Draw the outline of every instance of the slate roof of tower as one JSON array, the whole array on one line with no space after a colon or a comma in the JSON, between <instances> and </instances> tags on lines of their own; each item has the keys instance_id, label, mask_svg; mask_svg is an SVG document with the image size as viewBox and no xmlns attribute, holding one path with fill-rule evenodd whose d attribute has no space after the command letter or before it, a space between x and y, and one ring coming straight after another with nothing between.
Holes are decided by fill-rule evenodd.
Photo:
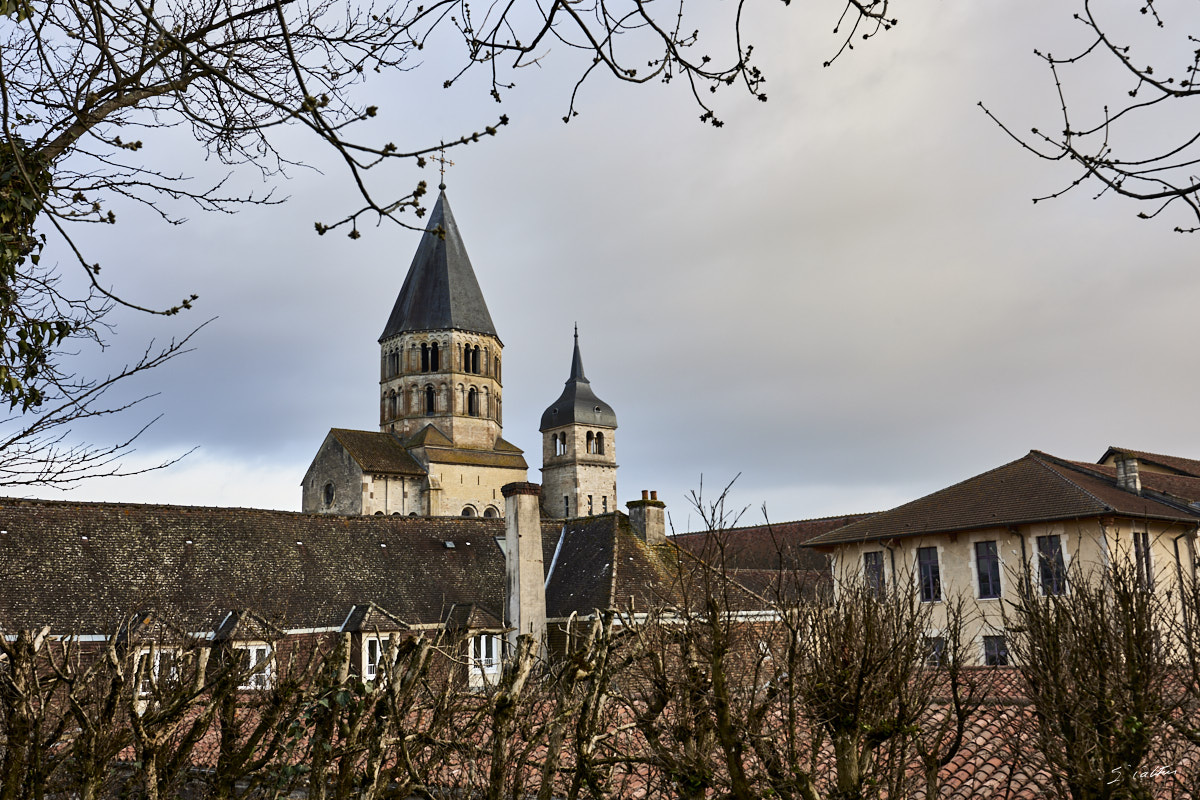
<instances>
[{"instance_id":1,"label":"slate roof of tower","mask_svg":"<svg viewBox=\"0 0 1200 800\"><path fill-rule=\"evenodd\" d=\"M556 427L575 423L617 428L617 421L615 413L611 407L595 395L584 373L577 332L576 330L571 370L562 394L542 415L539 431L544 431Z\"/></svg>"},{"instance_id":2,"label":"slate roof of tower","mask_svg":"<svg viewBox=\"0 0 1200 800\"><path fill-rule=\"evenodd\" d=\"M445 194L441 192L437 200L404 282L380 339L382 341L405 332L453 329L498 336Z\"/></svg>"},{"instance_id":3,"label":"slate roof of tower","mask_svg":"<svg viewBox=\"0 0 1200 800\"><path fill-rule=\"evenodd\" d=\"M1100 474L1094 469L1084 470L1072 463L1035 450L1022 458L891 510L810 539L806 545L818 546L1050 521L1115 515L1185 522L1190 525L1200 523L1200 511L1189 512L1148 495L1139 495L1117 488L1114 478Z\"/></svg>"}]
</instances>

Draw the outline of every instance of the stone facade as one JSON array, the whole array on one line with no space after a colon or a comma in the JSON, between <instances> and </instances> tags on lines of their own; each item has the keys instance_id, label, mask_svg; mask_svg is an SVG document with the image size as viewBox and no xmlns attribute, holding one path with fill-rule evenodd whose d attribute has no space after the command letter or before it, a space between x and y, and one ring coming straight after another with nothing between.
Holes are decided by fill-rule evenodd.
<instances>
[{"instance_id":1,"label":"stone facade","mask_svg":"<svg viewBox=\"0 0 1200 800\"><path fill-rule=\"evenodd\" d=\"M491 449L500 435L502 422L501 371L501 344L496 337L454 330L407 333L381 341L380 431L395 433L406 440L431 423L459 446L474 449Z\"/></svg>"}]
</instances>

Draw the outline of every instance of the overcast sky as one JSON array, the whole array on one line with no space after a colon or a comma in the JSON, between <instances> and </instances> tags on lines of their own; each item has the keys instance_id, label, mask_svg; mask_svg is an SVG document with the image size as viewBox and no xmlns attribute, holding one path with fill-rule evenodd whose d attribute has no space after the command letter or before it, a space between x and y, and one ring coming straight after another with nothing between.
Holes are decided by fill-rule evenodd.
<instances>
[{"instance_id":1,"label":"overcast sky","mask_svg":"<svg viewBox=\"0 0 1200 800\"><path fill-rule=\"evenodd\" d=\"M378 91L380 135L414 144L480 127L505 112L513 121L498 137L452 153L448 195L505 350L505 437L526 451L532 481L540 480L539 415L558 396L568 371L575 322L592 388L617 412L618 489L623 501L656 488L680 530L697 525L684 497L702 481L709 496L739 473L732 505L751 507L742 522L795 519L885 509L1037 450L1094 461L1109 444L1200 458L1194 403L1200 384L1190 358L1200 277L1194 253L1200 240L1171 232L1176 221L1139 221L1131 203L1085 190L1035 206L1030 198L1056 190L1075 177L1068 165L1046 165L1017 148L976 106L982 100L1017 130L1058 125L1053 82L1032 49L1067 52L1080 39L1064 3L994 1L896 6L902 24L823 69L835 46L836 3L751 3L747 28L768 78L766 105L727 92L717 97L725 128L703 126L681 83L632 87L599 77L581 92L579 117L563 125L572 63L557 51L517 76L519 85L496 107L480 82L440 89L445 73L436 63ZM201 296L195 310L171 320L122 315L109 359L217 317L195 340L196 350L148 377L139 388L160 393L136 411L85 432L99 442L129 432L161 412L131 464L198 449L170 470L143 477L85 484L66 498L299 509L301 477L329 427L376 428L379 336L419 238L394 226L365 229L361 240L312 232L354 202L343 171L301 135L287 135L288 154L316 169L294 169L280 188L288 203L227 216L192 213L186 226L170 227L129 209L116 227L86 232L86 244L118 288L134 300L165 305L192 291ZM147 156L201 175L219 174L180 133L148 141Z\"/></svg>"}]
</instances>

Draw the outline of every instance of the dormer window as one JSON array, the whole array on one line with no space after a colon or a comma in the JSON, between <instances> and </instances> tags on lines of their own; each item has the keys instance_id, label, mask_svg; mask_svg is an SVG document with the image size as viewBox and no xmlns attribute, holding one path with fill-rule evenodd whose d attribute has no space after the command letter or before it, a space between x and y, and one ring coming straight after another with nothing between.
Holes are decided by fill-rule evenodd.
<instances>
[{"instance_id":1,"label":"dormer window","mask_svg":"<svg viewBox=\"0 0 1200 800\"><path fill-rule=\"evenodd\" d=\"M181 655L177 649L152 647L141 652L138 659L139 685L139 694L146 696L169 689L177 685L180 677Z\"/></svg>"},{"instance_id":2,"label":"dormer window","mask_svg":"<svg viewBox=\"0 0 1200 800\"><path fill-rule=\"evenodd\" d=\"M249 644L245 645L236 645L237 664L241 678L240 690L264 690L272 687L274 676L274 664L270 646L265 644Z\"/></svg>"},{"instance_id":3,"label":"dormer window","mask_svg":"<svg viewBox=\"0 0 1200 800\"><path fill-rule=\"evenodd\" d=\"M502 649L501 637L495 634L486 633L474 636L471 640L471 682L475 684L489 683L500 673L502 665L501 653Z\"/></svg>"}]
</instances>

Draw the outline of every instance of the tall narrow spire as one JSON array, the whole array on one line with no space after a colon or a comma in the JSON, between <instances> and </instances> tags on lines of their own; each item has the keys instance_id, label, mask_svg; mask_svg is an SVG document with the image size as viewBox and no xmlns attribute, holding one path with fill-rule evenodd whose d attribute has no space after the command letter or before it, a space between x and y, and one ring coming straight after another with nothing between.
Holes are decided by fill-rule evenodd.
<instances>
[{"instance_id":1,"label":"tall narrow spire","mask_svg":"<svg viewBox=\"0 0 1200 800\"><path fill-rule=\"evenodd\" d=\"M580 351L578 327L576 323L574 335L574 351L570 374L568 379L568 383L572 381L581 381L587 383L588 381L585 375Z\"/></svg>"},{"instance_id":2,"label":"tall narrow spire","mask_svg":"<svg viewBox=\"0 0 1200 800\"><path fill-rule=\"evenodd\" d=\"M457 225L444 192L438 198L380 341L405 332L415 331L456 329L498 337Z\"/></svg>"},{"instance_id":3,"label":"tall narrow spire","mask_svg":"<svg viewBox=\"0 0 1200 800\"><path fill-rule=\"evenodd\" d=\"M544 431L557 426L575 423L597 425L615 428L617 424L615 413L611 407L595 395L584 372L576 325L573 356L570 373L562 393L556 402L546 409L541 418L540 430Z\"/></svg>"}]
</instances>

